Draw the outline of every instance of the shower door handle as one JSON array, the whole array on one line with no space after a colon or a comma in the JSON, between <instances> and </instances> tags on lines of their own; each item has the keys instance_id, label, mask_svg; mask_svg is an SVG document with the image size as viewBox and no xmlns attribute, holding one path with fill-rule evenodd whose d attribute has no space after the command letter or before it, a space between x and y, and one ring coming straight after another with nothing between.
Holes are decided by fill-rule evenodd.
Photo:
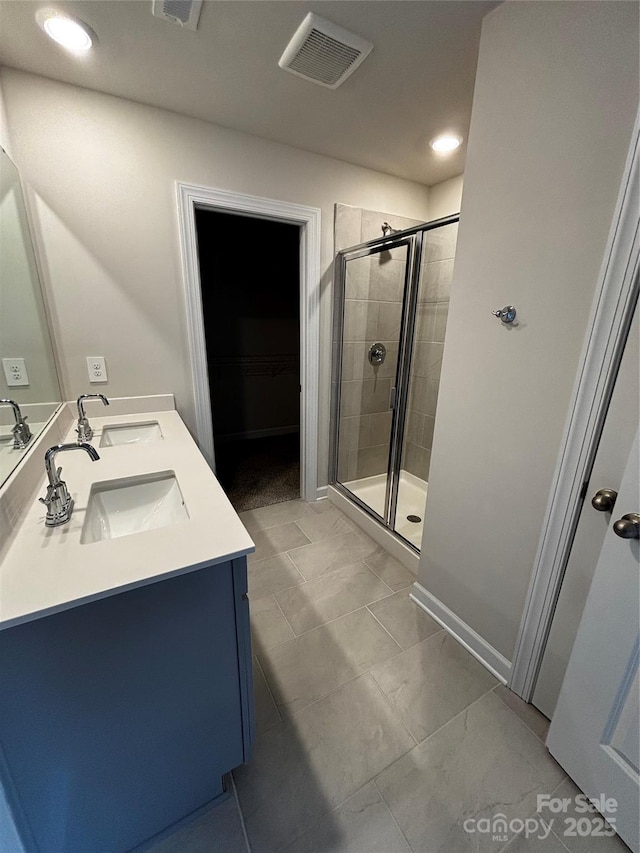
<instances>
[{"instance_id":1,"label":"shower door handle","mask_svg":"<svg viewBox=\"0 0 640 853\"><path fill-rule=\"evenodd\" d=\"M396 387L392 386L390 390L389 404L389 408L393 410L394 408L395 410L396 400Z\"/></svg>"}]
</instances>

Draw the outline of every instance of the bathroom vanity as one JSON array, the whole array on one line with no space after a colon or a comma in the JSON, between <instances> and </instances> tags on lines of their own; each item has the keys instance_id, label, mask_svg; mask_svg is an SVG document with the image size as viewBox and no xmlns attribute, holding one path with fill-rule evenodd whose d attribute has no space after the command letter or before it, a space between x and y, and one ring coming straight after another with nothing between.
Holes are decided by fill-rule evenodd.
<instances>
[{"instance_id":1,"label":"bathroom vanity","mask_svg":"<svg viewBox=\"0 0 640 853\"><path fill-rule=\"evenodd\" d=\"M252 542L175 410L123 416L115 406L108 417L91 418L99 460L93 463L85 453L60 453L57 460L75 504L70 522L58 527L45 527L45 507L36 499L45 494L43 455L39 453L42 477L20 515L2 555L0 594L0 779L23 849L49 853L118 853L134 849L224 793L222 776L249 758L254 729L246 561ZM78 438L67 415L65 442Z\"/></svg>"}]
</instances>

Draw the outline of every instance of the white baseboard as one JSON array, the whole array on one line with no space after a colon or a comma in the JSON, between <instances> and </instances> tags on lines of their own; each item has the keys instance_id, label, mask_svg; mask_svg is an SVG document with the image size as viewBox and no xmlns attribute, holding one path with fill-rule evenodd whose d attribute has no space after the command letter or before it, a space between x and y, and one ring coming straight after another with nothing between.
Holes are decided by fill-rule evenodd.
<instances>
[{"instance_id":1,"label":"white baseboard","mask_svg":"<svg viewBox=\"0 0 640 853\"><path fill-rule=\"evenodd\" d=\"M498 679L505 684L510 680L511 664L507 659L441 602L425 589L420 583L416 582L413 586L410 595L411 599L446 630Z\"/></svg>"},{"instance_id":2,"label":"white baseboard","mask_svg":"<svg viewBox=\"0 0 640 853\"><path fill-rule=\"evenodd\" d=\"M324 499L327 498L328 486L324 485L326 486L321 486L317 487L316 492L316 500Z\"/></svg>"}]
</instances>

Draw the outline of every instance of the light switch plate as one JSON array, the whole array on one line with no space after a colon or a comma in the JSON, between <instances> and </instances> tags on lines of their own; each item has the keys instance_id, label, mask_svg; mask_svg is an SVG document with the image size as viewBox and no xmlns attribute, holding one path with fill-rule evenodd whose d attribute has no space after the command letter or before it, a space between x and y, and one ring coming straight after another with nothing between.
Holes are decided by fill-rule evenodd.
<instances>
[{"instance_id":1,"label":"light switch plate","mask_svg":"<svg viewBox=\"0 0 640 853\"><path fill-rule=\"evenodd\" d=\"M2 358L4 375L8 386L25 386L29 385L29 381L24 358Z\"/></svg>"},{"instance_id":2,"label":"light switch plate","mask_svg":"<svg viewBox=\"0 0 640 853\"><path fill-rule=\"evenodd\" d=\"M92 383L106 383L108 380L105 358L101 356L91 356L86 358L89 382Z\"/></svg>"}]
</instances>

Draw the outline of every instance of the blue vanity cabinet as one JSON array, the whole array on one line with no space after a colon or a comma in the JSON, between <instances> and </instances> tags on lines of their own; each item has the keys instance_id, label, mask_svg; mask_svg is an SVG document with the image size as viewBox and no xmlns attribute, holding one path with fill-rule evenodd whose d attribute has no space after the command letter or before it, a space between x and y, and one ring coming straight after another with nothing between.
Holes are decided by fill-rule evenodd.
<instances>
[{"instance_id":1,"label":"blue vanity cabinet","mask_svg":"<svg viewBox=\"0 0 640 853\"><path fill-rule=\"evenodd\" d=\"M117 853L131 850L223 793L222 775L249 759L254 729L246 560L245 556L162 580L8 629L0 632L0 774L4 790L25 850L41 853Z\"/></svg>"}]
</instances>

